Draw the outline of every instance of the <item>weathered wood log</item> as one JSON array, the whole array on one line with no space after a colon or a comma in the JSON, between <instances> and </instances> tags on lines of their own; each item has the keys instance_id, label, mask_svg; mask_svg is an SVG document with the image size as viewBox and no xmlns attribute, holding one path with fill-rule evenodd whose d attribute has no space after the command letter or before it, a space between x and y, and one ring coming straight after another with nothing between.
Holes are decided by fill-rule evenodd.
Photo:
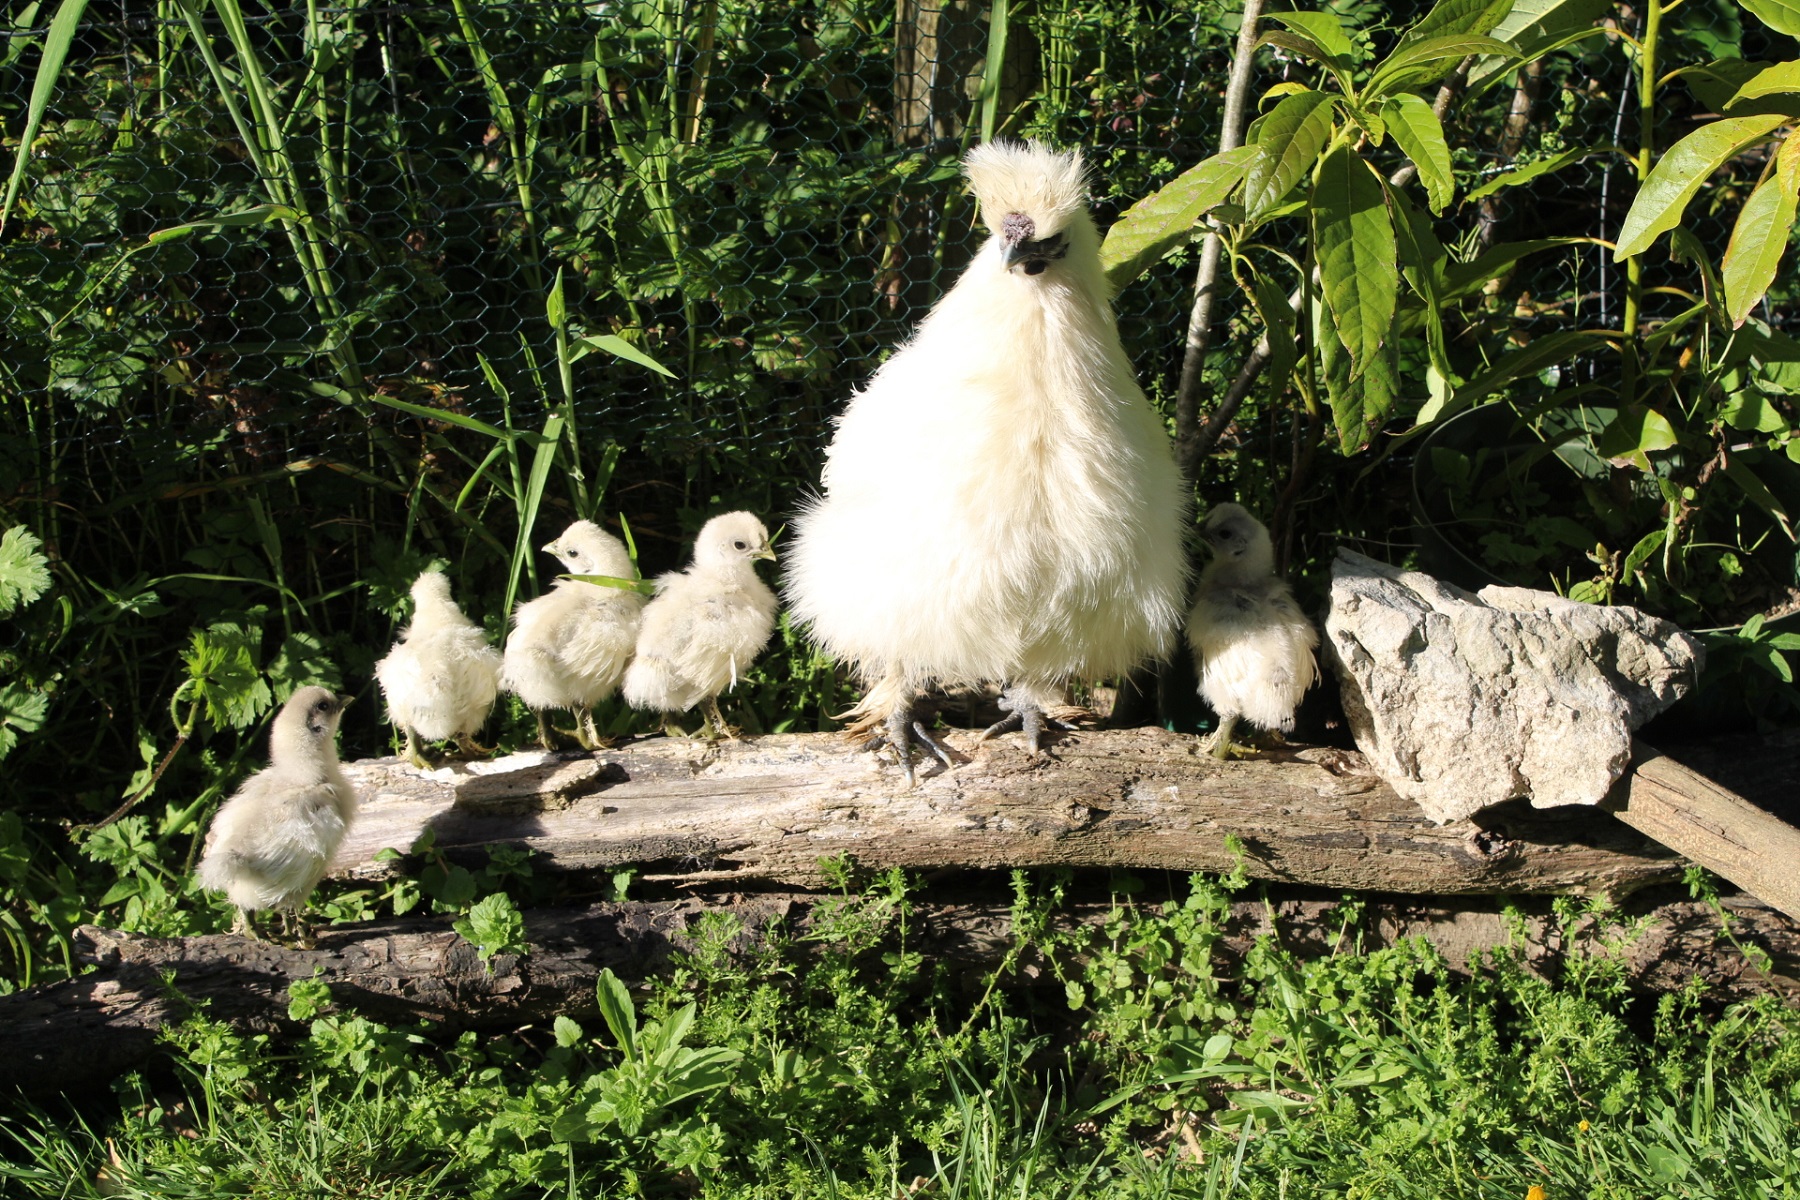
<instances>
[{"instance_id":1,"label":"weathered wood log","mask_svg":"<svg viewBox=\"0 0 1800 1200\"><path fill-rule=\"evenodd\" d=\"M1620 784L1625 785L1613 811L1619 820L1720 875L1790 917L1800 918L1800 830L1640 741L1634 744L1632 770Z\"/></svg>"},{"instance_id":2,"label":"weathered wood log","mask_svg":"<svg viewBox=\"0 0 1800 1200\"><path fill-rule=\"evenodd\" d=\"M797 894L766 894L536 910L525 912L529 953L494 957L491 971L441 917L324 930L313 949L291 949L230 935L175 939L147 938L85 927L76 934L83 958L97 967L89 975L0 997L0 1060L8 1063L7 1081L33 1093L98 1086L154 1057L159 1031L202 1004L209 1016L251 1031L300 1033L287 1016L287 988L315 977L330 986L335 1002L388 1024L428 1020L452 1029L515 1028L565 1013L580 1018L593 1013L595 976L605 967L631 982L662 974L702 913L723 912L737 916L750 940L778 921L804 934L822 897ZM1680 987L1695 975L1708 981L1717 1000L1771 992L1800 1003L1800 924L1749 900L1726 900L1738 940L1767 952L1771 969L1762 972L1720 936L1718 918L1707 906L1689 902L1651 904L1648 895L1624 907L1642 929L1622 950L1635 985L1658 992ZM1462 907L1390 896L1368 898L1351 932L1334 898L1278 894L1236 903L1218 952L1227 968L1270 929L1301 955L1331 954L1354 944L1371 950L1410 936L1427 938L1460 971L1478 954L1511 941L1515 929L1496 903L1482 898ZM972 982L1004 957L1012 945L1009 909L998 902L919 902L908 920L908 945L936 960L970 969ZM1552 974L1567 953L1591 946L1591 928L1578 930L1571 946L1543 901L1524 918L1524 957L1533 969ZM1096 927L1111 909L1107 903L1085 903L1056 914L1058 928ZM1015 983L1052 982L1028 956Z\"/></svg>"},{"instance_id":3,"label":"weathered wood log","mask_svg":"<svg viewBox=\"0 0 1800 1200\"><path fill-rule=\"evenodd\" d=\"M591 755L563 757L532 753L426 773L393 759L365 760L346 767L365 802L333 869L338 876L373 877L389 869L375 858L383 848L408 849L428 826L439 850L455 857L499 842L530 848L550 867L588 870L636 863L657 877L736 887L752 880L813 887L822 881L820 859L848 854L867 867L1103 867L1227 871L1237 859L1226 838L1241 841L1245 868L1253 878L1358 890L1428 894L1624 892L1680 876L1678 858L1597 810L1504 806L1470 820L1437 827L1373 775L1355 752L1319 748L1276 751L1249 761L1221 763L1202 752L1199 739L1155 729L1069 733L1034 760L1006 741L979 744L959 731L947 739L971 760L907 790L898 771L829 734L782 735L729 744L656 737Z\"/></svg>"}]
</instances>

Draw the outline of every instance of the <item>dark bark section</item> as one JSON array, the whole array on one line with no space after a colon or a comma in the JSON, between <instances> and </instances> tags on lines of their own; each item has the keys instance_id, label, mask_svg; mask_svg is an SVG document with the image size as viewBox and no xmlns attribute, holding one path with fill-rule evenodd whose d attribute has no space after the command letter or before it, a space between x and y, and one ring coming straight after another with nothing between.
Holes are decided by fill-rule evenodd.
<instances>
[{"instance_id":1,"label":"dark bark section","mask_svg":"<svg viewBox=\"0 0 1800 1200\"><path fill-rule=\"evenodd\" d=\"M1597 809L1534 810L1523 804L1506 805L1465 822L1436 827L1371 773L1360 754L1332 749L1287 749L1224 764L1203 752L1199 738L1154 729L1084 731L1059 738L1044 757L1029 758L1006 738L982 744L958 730L946 739L970 761L907 789L898 771L830 734L780 735L735 744L654 738L591 755L556 757L533 753L426 775L389 758L346 767L365 799L333 874L367 878L388 873L374 858L385 846L406 851L428 826L443 853L474 858L495 842L530 848L545 868L586 870L638 865L653 880L716 886L820 886L822 858L846 855L871 868L1109 867L1225 872L1238 862L1226 839L1240 842L1252 878L1341 889L1438 895L1625 892L1680 877L1676 856Z\"/></svg>"},{"instance_id":2,"label":"dark bark section","mask_svg":"<svg viewBox=\"0 0 1800 1200\"><path fill-rule=\"evenodd\" d=\"M666 973L673 953L691 946L690 930L705 913L732 913L744 926L740 949L780 921L791 935L808 932L825 897L780 893L535 910L525 913L530 950L523 956L498 955L486 966L443 917L322 930L315 948L294 950L229 934L164 940L83 927L76 936L83 957L97 968L83 977L0 997L0 1055L12 1084L37 1094L99 1085L154 1058L159 1031L201 1006L209 1016L249 1031L298 1033L287 1012L289 984L316 978L331 986L334 1002L385 1023L436 1022L448 1029L510 1029L567 1014L580 1019L594 1014L594 982L604 968L631 982ZM1347 930L1336 898L1292 890L1236 902L1218 953L1226 970L1263 934L1272 930L1296 953L1307 956L1388 946L1405 937L1427 938L1457 970L1514 936L1498 902L1483 897L1464 905L1391 896L1365 898L1360 921ZM1719 935L1718 917L1702 903L1661 902L1646 893L1623 908L1642 927L1622 950L1634 985L1653 992L1677 988L1698 975L1721 1001L1767 992L1800 1002L1800 924L1750 900L1726 900L1738 939L1769 954L1770 970L1760 971ZM918 901L908 921L908 945L934 961L976 973L1000 963L1012 946L1010 911L1003 903L981 899L962 902ZM1569 952L1593 949L1595 930L1584 923L1568 939L1544 900L1524 903L1524 958L1533 970L1554 975ZM1056 914L1059 929L1096 928L1111 909L1106 903L1083 903ZM1010 985L1054 982L1042 963L1026 955Z\"/></svg>"}]
</instances>

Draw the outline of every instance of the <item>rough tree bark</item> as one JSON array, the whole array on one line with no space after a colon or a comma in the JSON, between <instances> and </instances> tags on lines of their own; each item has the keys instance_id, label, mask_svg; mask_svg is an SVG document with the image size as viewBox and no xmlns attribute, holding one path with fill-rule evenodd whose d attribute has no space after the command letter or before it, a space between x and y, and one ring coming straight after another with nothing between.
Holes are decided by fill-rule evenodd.
<instances>
[{"instance_id":1,"label":"rough tree bark","mask_svg":"<svg viewBox=\"0 0 1800 1200\"><path fill-rule=\"evenodd\" d=\"M763 894L527 911L528 954L494 956L490 971L443 917L325 930L312 949L291 949L229 935L160 940L85 927L76 934L81 955L97 969L82 977L0 997L0 1060L8 1063L7 1081L34 1094L100 1085L153 1059L160 1030L203 1005L209 1016L248 1031L297 1033L301 1026L287 1018L288 986L316 978L331 987L334 1001L387 1024L427 1020L454 1029L513 1029L564 1014L580 1018L594 1013L594 981L602 968L635 982L666 971L673 953L688 947L691 926L706 912L731 913L744 924L739 949L780 921L792 933L807 933L823 899L809 895ZM1531 969L1551 974L1571 950L1593 948L1595 930L1583 923L1568 938L1544 902L1527 902L1520 926L1485 898L1462 906L1397 897L1364 897L1358 923L1347 927L1337 900L1316 894L1274 894L1235 903L1218 953L1228 969L1260 935L1273 931L1295 952L1311 956L1391 945L1404 936L1427 938L1458 971L1492 947L1517 943ZM1656 903L1647 895L1624 906L1631 937L1621 949L1635 986L1658 991L1681 987L1695 975L1708 981L1717 1000L1770 992L1800 1002L1800 924L1747 900L1726 900L1736 938L1769 954L1769 970L1759 969L1719 935L1719 920L1707 906L1689 902ZM979 978L1012 948L1010 913L1004 903L918 901L908 919L908 945ZM1085 903L1058 912L1054 924L1064 930L1098 926L1111 909L1107 903ZM1010 985L1054 982L1040 961L1027 955Z\"/></svg>"},{"instance_id":2,"label":"rough tree bark","mask_svg":"<svg viewBox=\"0 0 1800 1200\"><path fill-rule=\"evenodd\" d=\"M1241 841L1245 869L1254 878L1368 891L1434 894L1624 892L1680 876L1680 859L1598 810L1503 806L1465 822L1436 827L1371 773L1355 752L1318 748L1272 752L1254 760L1222 764L1203 752L1200 739L1154 728L1066 734L1035 760L1004 740L982 744L958 730L947 739L972 760L907 790L899 773L831 734L778 735L735 744L656 738L587 756L561 757L532 753L424 774L390 758L346 765L365 802L334 867L335 876L379 877L392 869L375 858L384 847L407 851L428 826L446 855L477 855L494 842L530 848L549 868L600 869L636 864L651 879L731 886L754 882L814 886L824 881L820 859L848 854L871 868L1120 867L1224 872L1238 860L1226 839Z\"/></svg>"}]
</instances>

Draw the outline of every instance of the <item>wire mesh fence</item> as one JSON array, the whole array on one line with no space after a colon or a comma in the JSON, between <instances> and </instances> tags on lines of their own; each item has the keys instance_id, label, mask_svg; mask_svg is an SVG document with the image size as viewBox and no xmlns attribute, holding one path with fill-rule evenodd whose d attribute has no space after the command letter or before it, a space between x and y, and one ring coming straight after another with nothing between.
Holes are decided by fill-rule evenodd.
<instances>
[{"instance_id":1,"label":"wire mesh fence","mask_svg":"<svg viewBox=\"0 0 1800 1200\"><path fill-rule=\"evenodd\" d=\"M1100 224L1214 150L1237 6L1213 0L1100 4L1063 0L650 0L634 3L527 0L241 6L234 0L92 0L29 154L17 204L1 239L0 505L42 530L89 622L71 661L38 666L132 720L78 719L81 739L134 763L134 739L189 669L166 652L191 627L229 621L261 632L257 663L309 655L358 680L387 638L408 574L433 557L448 557L497 631L505 596L534 586L515 552L590 514L636 534L646 572L673 566L700 520L723 506L748 506L778 522L818 480L819 453L841 404L952 280L980 237L956 162L984 136L1032 136L1086 148ZM1448 117L1464 191L1504 167L1590 149L1536 181L1448 211L1436 224L1441 239L1468 255L1493 242L1612 234L1634 188L1614 147L1635 145L1630 8L1598 3L1619 31L1496 76ZM1466 335L1471 353L1559 328L1617 326L1624 279L1596 246L1574 246L1524 263L1478 305ZM1403 487L1391 480L1343 499L1368 462L1330 459L1310 470L1296 562L1314 561L1330 536L1356 535L1406 553ZM1194 268L1183 250L1117 297L1121 329L1148 392L1166 408L1175 390ZM1298 456L1293 406L1257 397L1201 475L1201 496L1269 501ZM1689 0L1668 18L1667 62L1795 52L1726 0ZM8 138L22 128L46 14L34 4L13 10L0 65ZM1228 297L1204 390L1220 391L1261 332L1240 300ZM1384 47L1425 5L1332 4L1362 41ZM1657 139L1665 146L1709 110L1700 97L1674 92ZM1263 51L1258 92L1311 70L1276 48ZM1733 213L1727 205L1691 222L1702 243L1722 248ZM534 454L549 439L568 449L534 499ZM1402 387L1422 399L1425 367L1401 352ZM1297 219L1267 230L1277 251L1305 237ZM1780 326L1791 287L1785 274L1765 315ZM1652 294L1653 318L1675 312L1681 296ZM21 662L44 632L16 630Z\"/></svg>"}]
</instances>

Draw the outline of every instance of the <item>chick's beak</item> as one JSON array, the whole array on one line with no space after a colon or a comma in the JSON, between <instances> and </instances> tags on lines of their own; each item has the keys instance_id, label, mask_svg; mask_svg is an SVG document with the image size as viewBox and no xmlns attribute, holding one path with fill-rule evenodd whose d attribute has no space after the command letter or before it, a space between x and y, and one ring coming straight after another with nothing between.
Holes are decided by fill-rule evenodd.
<instances>
[{"instance_id":1,"label":"chick's beak","mask_svg":"<svg viewBox=\"0 0 1800 1200\"><path fill-rule=\"evenodd\" d=\"M750 556L755 559L765 559L771 561L778 561L777 556L771 547L765 546Z\"/></svg>"},{"instance_id":2,"label":"chick's beak","mask_svg":"<svg viewBox=\"0 0 1800 1200\"><path fill-rule=\"evenodd\" d=\"M560 557L561 555L560 541L553 541L540 548L541 552Z\"/></svg>"}]
</instances>

